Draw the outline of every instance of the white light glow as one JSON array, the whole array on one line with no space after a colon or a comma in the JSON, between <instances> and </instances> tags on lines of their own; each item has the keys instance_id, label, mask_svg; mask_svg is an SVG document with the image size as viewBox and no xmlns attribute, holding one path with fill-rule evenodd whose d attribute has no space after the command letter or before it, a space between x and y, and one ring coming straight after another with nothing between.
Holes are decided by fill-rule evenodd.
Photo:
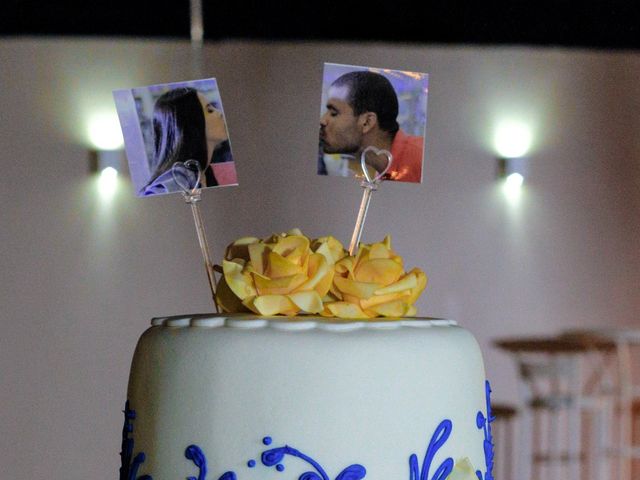
<instances>
[{"instance_id":1,"label":"white light glow","mask_svg":"<svg viewBox=\"0 0 640 480\"><path fill-rule=\"evenodd\" d=\"M98 181L98 190L102 199L106 200L110 200L116 192L118 184L118 174L117 170L112 167L108 167L103 169L99 176Z\"/></svg>"},{"instance_id":2,"label":"white light glow","mask_svg":"<svg viewBox=\"0 0 640 480\"><path fill-rule=\"evenodd\" d=\"M506 184L508 188L513 189L518 189L522 186L524 179L522 175L518 173L511 173L506 179Z\"/></svg>"},{"instance_id":3,"label":"white light glow","mask_svg":"<svg viewBox=\"0 0 640 480\"><path fill-rule=\"evenodd\" d=\"M124 142L118 118L115 113L105 113L95 113L89 118L88 129L89 140L97 150L116 150L123 147Z\"/></svg>"},{"instance_id":4,"label":"white light glow","mask_svg":"<svg viewBox=\"0 0 640 480\"><path fill-rule=\"evenodd\" d=\"M503 122L497 127L494 138L494 146L499 156L506 158L516 158L521 157L527 154L532 144L532 134L531 129L527 124L516 122Z\"/></svg>"},{"instance_id":5,"label":"white light glow","mask_svg":"<svg viewBox=\"0 0 640 480\"><path fill-rule=\"evenodd\" d=\"M503 187L504 194L511 203L517 203L519 200L521 195L521 191L524 179L522 175L518 173L513 173L505 179Z\"/></svg>"}]
</instances>

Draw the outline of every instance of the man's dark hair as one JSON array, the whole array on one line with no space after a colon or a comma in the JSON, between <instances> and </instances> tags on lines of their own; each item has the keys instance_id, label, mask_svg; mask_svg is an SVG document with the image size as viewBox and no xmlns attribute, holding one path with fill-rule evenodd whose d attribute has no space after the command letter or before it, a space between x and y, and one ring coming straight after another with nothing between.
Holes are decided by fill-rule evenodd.
<instances>
[{"instance_id":1,"label":"man's dark hair","mask_svg":"<svg viewBox=\"0 0 640 480\"><path fill-rule=\"evenodd\" d=\"M368 71L355 71L344 74L335 80L332 85L337 87L346 86L350 89L347 101L354 111L356 116L366 112L375 112L381 129L393 135L400 129L396 119L398 115L398 101L396 93L390 81L383 75Z\"/></svg>"}]
</instances>

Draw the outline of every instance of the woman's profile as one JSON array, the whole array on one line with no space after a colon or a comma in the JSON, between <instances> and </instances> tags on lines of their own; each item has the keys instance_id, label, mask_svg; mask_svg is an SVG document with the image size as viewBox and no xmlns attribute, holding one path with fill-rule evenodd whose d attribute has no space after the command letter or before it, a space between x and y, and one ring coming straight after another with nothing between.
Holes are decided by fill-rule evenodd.
<instances>
[{"instance_id":1,"label":"woman's profile","mask_svg":"<svg viewBox=\"0 0 640 480\"><path fill-rule=\"evenodd\" d=\"M171 90L160 96L155 103L153 113L153 157L150 163L151 176L149 182L142 188L141 195L153 195L180 191L186 187L192 188L217 186L218 182L211 167L211 160L215 153L228 144L228 134L222 112L199 91L190 87L180 87ZM198 173L182 165L189 160L196 160L203 173L198 183ZM180 164L174 169L176 163Z\"/></svg>"}]
</instances>

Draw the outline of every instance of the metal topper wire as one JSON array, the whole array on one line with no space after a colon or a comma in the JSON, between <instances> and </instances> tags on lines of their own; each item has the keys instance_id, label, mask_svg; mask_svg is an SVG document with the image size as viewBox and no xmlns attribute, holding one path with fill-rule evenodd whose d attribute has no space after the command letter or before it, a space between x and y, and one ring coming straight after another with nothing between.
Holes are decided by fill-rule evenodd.
<instances>
[{"instance_id":1,"label":"metal topper wire","mask_svg":"<svg viewBox=\"0 0 640 480\"><path fill-rule=\"evenodd\" d=\"M195 160L189 160L183 163L175 163L172 167L171 171L173 178L177 185L181 188L185 202L191 206L193 216L199 243L203 258L216 313L220 313L216 297L217 284L214 269L209 250L204 224L199 206L201 198L201 188L200 188L203 171L199 162ZM188 185L184 185L180 177L176 176L176 167L182 167L195 173L197 170L197 177L194 186Z\"/></svg>"},{"instance_id":2,"label":"metal topper wire","mask_svg":"<svg viewBox=\"0 0 640 480\"><path fill-rule=\"evenodd\" d=\"M371 199L372 192L377 190L385 175L391 166L393 161L393 156L389 151L377 148L373 146L369 146L362 152L360 161L363 174L365 179L360 183L364 190L357 218L349 248L349 255L353 256L357 251L360 241ZM369 175L366 163L366 154L372 151L376 156L384 155L387 159L387 165L385 169L374 176L373 178Z\"/></svg>"}]
</instances>

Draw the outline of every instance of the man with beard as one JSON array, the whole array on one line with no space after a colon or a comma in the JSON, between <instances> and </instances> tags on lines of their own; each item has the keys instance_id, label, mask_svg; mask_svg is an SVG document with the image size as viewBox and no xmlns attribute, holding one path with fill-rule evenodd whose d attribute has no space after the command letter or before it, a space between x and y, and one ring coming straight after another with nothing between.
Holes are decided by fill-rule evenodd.
<instances>
[{"instance_id":1,"label":"man with beard","mask_svg":"<svg viewBox=\"0 0 640 480\"><path fill-rule=\"evenodd\" d=\"M329 154L338 153L352 155L359 159L362 152L370 146L389 151L393 158L392 165L385 175L386 179L408 182L421 182L423 146L423 137L406 135L400 128L397 121L398 109L398 101L396 93L388 79L383 75L368 71L355 71L344 74L334 81L329 88L326 109L320 120L320 139L322 151ZM384 171L387 161L384 156L367 155L366 162L378 172Z\"/></svg>"}]
</instances>

